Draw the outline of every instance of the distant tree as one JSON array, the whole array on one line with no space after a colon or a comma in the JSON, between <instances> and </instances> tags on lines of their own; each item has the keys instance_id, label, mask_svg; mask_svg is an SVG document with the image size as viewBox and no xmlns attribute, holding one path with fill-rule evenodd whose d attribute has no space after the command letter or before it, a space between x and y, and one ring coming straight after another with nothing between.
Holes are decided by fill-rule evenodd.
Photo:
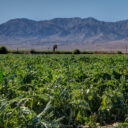
<instances>
[{"instance_id":1,"label":"distant tree","mask_svg":"<svg viewBox=\"0 0 128 128\"><path fill-rule=\"evenodd\" d=\"M7 54L8 53L8 49L4 46L3 46L1 47L0 48L0 54Z\"/></svg>"},{"instance_id":2,"label":"distant tree","mask_svg":"<svg viewBox=\"0 0 128 128\"><path fill-rule=\"evenodd\" d=\"M122 54L122 52L121 51L117 51L117 54Z\"/></svg>"},{"instance_id":3,"label":"distant tree","mask_svg":"<svg viewBox=\"0 0 128 128\"><path fill-rule=\"evenodd\" d=\"M32 54L36 53L35 49L31 49L30 52Z\"/></svg>"},{"instance_id":4,"label":"distant tree","mask_svg":"<svg viewBox=\"0 0 128 128\"><path fill-rule=\"evenodd\" d=\"M54 53L57 48L58 47L56 43L54 46L53 44L53 51Z\"/></svg>"},{"instance_id":5,"label":"distant tree","mask_svg":"<svg viewBox=\"0 0 128 128\"><path fill-rule=\"evenodd\" d=\"M76 54L80 54L80 50L78 49L76 49L71 53Z\"/></svg>"}]
</instances>

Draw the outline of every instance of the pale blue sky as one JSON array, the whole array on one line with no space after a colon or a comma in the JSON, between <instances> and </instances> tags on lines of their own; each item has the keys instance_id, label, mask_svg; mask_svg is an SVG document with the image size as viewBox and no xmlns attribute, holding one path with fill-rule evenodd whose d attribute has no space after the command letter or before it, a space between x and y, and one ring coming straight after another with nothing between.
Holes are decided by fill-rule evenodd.
<instances>
[{"instance_id":1,"label":"pale blue sky","mask_svg":"<svg viewBox=\"0 0 128 128\"><path fill-rule=\"evenodd\" d=\"M0 0L0 23L6 22L7 21L11 19L18 18L27 18L35 20L45 20L54 18L58 18L63 17L63 18L76 17L86 18L89 17L93 17L100 20L109 21L116 21L121 20L128 19L128 0Z\"/></svg>"}]
</instances>

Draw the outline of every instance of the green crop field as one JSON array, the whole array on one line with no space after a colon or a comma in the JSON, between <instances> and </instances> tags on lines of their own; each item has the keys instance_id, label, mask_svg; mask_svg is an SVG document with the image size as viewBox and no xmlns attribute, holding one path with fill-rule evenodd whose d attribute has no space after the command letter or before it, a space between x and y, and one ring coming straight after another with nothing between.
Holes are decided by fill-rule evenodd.
<instances>
[{"instance_id":1,"label":"green crop field","mask_svg":"<svg viewBox=\"0 0 128 128\"><path fill-rule=\"evenodd\" d=\"M95 128L99 125L104 125L113 123L118 122L127 123L128 119L128 56L124 55L0 55L0 128L67 128L71 128L79 126L88 126L91 128Z\"/></svg>"}]
</instances>

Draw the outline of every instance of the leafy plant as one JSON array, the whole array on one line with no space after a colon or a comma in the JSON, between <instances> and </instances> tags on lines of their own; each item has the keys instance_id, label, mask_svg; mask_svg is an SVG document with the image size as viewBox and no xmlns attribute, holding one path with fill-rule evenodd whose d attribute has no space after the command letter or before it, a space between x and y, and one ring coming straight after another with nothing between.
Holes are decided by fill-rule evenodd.
<instances>
[{"instance_id":1,"label":"leafy plant","mask_svg":"<svg viewBox=\"0 0 128 128\"><path fill-rule=\"evenodd\" d=\"M42 127L64 127L68 126L75 127L82 125L86 125L93 128L99 125L105 125L110 123L119 122L127 122L128 108L128 56L124 55L122 56L115 54L117 55L81 55L77 56L73 55L32 55L0 55L0 127L4 128L21 127L25 127L30 128L37 127L41 128Z\"/></svg>"}]
</instances>

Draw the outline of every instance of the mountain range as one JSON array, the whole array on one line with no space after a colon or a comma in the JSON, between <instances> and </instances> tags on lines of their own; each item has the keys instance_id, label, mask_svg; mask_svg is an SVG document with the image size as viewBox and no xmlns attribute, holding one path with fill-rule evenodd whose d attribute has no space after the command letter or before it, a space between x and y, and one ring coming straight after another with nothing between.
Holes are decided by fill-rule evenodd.
<instances>
[{"instance_id":1,"label":"mountain range","mask_svg":"<svg viewBox=\"0 0 128 128\"><path fill-rule=\"evenodd\" d=\"M127 48L128 42L128 20L124 20L115 22L108 22L100 21L94 18L82 18L84 19L77 17L73 18L56 18L51 20L37 21L32 20L23 18L19 19L13 19L7 22L0 25L0 45L2 45L6 46L10 49L17 49L15 48L24 49L29 49L34 48L40 50L51 50L53 45L57 43L59 51L60 50L72 50L77 48L81 50L120 50L124 50Z\"/></svg>"}]
</instances>

